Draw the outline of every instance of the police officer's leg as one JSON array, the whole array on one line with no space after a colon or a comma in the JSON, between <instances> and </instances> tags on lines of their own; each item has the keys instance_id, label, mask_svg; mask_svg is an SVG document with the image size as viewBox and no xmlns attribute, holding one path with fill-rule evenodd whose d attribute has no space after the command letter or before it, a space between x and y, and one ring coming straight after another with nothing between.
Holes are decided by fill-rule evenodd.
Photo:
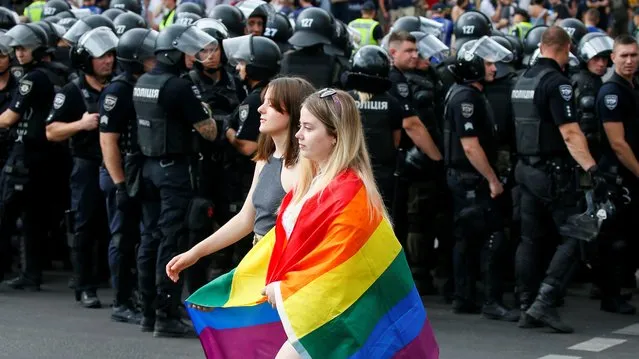
<instances>
[{"instance_id":1,"label":"police officer's leg","mask_svg":"<svg viewBox=\"0 0 639 359\"><path fill-rule=\"evenodd\" d=\"M601 259L601 265L598 269L597 283L601 290L601 298L600 309L608 312L624 314L635 314L636 308L627 302L621 295L622 278L625 261L624 256L628 248L625 240L617 236L610 236L605 233L598 238L598 254Z\"/></svg>"},{"instance_id":2,"label":"police officer's leg","mask_svg":"<svg viewBox=\"0 0 639 359\"><path fill-rule=\"evenodd\" d=\"M0 203L0 257L2 265L8 264L6 269L11 270L12 254L11 238L16 229L16 223L21 214L21 204L25 202L19 191L15 190L15 182L10 175L3 171L0 180L2 197ZM29 289L37 289L37 286L23 286L24 282L22 274L6 283L13 288L20 289L26 288ZM2 278L4 273L4 267L0 271L0 278Z\"/></svg>"},{"instance_id":3,"label":"police officer's leg","mask_svg":"<svg viewBox=\"0 0 639 359\"><path fill-rule=\"evenodd\" d=\"M182 285L182 280L175 283L166 276L165 269L166 265L180 250L188 238L188 230L186 226L186 212L193 195L189 174L189 165L186 159L155 161L156 165L152 173L155 186L159 189L161 200L161 210L158 225L162 233L162 238L158 251L158 258L156 270L159 296L154 332L155 337L191 337L196 335L191 327L182 322L179 307L181 303Z\"/></svg>"},{"instance_id":4,"label":"police officer's leg","mask_svg":"<svg viewBox=\"0 0 639 359\"><path fill-rule=\"evenodd\" d=\"M138 285L143 317L141 323L141 330L144 332L153 332L155 324L155 313L157 292L156 269L158 247L162 239L162 233L158 226L158 221L160 217L161 205L159 191L154 185L152 173L155 166L154 160L147 159L142 166L142 197L141 201L142 221L143 225L138 252L137 262L138 274Z\"/></svg>"},{"instance_id":5,"label":"police officer's leg","mask_svg":"<svg viewBox=\"0 0 639 359\"><path fill-rule=\"evenodd\" d=\"M435 208L432 206L434 193L434 181L427 179L420 179L413 182L409 191L408 220L409 223L407 241L407 254L409 255L412 272L421 295L435 294L436 292L430 272L435 261L434 252L434 244L435 234L434 229Z\"/></svg>"},{"instance_id":6,"label":"police officer's leg","mask_svg":"<svg viewBox=\"0 0 639 359\"><path fill-rule=\"evenodd\" d=\"M99 169L96 162L74 157L74 164L71 176L72 209L75 214L75 231L71 245L71 252L76 280L75 292L77 298L85 308L100 308L101 304L96 294L96 281L94 277L94 240L99 233L92 233L94 217L97 206L103 206L104 202L98 203L101 196L99 185Z\"/></svg>"}]
</instances>

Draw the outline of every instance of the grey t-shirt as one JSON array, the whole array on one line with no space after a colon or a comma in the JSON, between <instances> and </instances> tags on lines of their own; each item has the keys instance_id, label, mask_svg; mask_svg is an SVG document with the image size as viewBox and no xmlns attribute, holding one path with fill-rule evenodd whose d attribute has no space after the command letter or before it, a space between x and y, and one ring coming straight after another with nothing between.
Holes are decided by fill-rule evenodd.
<instances>
[{"instance_id":1,"label":"grey t-shirt","mask_svg":"<svg viewBox=\"0 0 639 359\"><path fill-rule=\"evenodd\" d=\"M277 211L286 193L283 188L281 181L281 174L283 166L283 159L270 156L267 162L264 166L259 176L252 198L253 204L256 211L254 227L254 233L262 237L275 226L277 215Z\"/></svg>"}]
</instances>

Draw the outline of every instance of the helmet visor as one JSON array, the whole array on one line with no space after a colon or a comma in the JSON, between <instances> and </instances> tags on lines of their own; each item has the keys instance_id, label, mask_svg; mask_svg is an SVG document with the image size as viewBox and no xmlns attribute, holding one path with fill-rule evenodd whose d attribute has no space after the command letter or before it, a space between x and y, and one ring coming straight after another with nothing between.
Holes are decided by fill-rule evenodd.
<instances>
[{"instance_id":1,"label":"helmet visor","mask_svg":"<svg viewBox=\"0 0 639 359\"><path fill-rule=\"evenodd\" d=\"M2 36L2 44L8 47L23 47L32 50L45 45L41 39L30 29L25 25L19 26L15 26Z\"/></svg>"},{"instance_id":2,"label":"helmet visor","mask_svg":"<svg viewBox=\"0 0 639 359\"><path fill-rule=\"evenodd\" d=\"M78 46L85 49L93 58L99 58L108 52L113 51L116 49L118 42L118 38L108 27L99 27L92 30L83 35L78 42Z\"/></svg>"},{"instance_id":3,"label":"helmet visor","mask_svg":"<svg viewBox=\"0 0 639 359\"><path fill-rule=\"evenodd\" d=\"M48 25L57 37L58 39L63 37L66 31L65 27L62 26L57 24L58 23L49 23L49 25Z\"/></svg>"},{"instance_id":4,"label":"helmet visor","mask_svg":"<svg viewBox=\"0 0 639 359\"><path fill-rule=\"evenodd\" d=\"M483 36L483 37L476 41L472 46L467 52L466 54L472 54L480 57L486 61L493 62L493 63L500 62L508 62L512 61L514 55L510 51L498 43L494 40L487 36Z\"/></svg>"},{"instance_id":5,"label":"helmet visor","mask_svg":"<svg viewBox=\"0 0 639 359\"><path fill-rule=\"evenodd\" d=\"M196 59L200 61L206 61L205 55L215 51L217 48L218 44L217 40L205 32L194 26L189 26L174 42L175 48L184 53L191 56L196 56Z\"/></svg>"},{"instance_id":6,"label":"helmet visor","mask_svg":"<svg viewBox=\"0 0 639 359\"><path fill-rule=\"evenodd\" d=\"M83 21L78 21L64 34L63 39L67 41L72 44L76 44L81 36L93 29Z\"/></svg>"},{"instance_id":7,"label":"helmet visor","mask_svg":"<svg viewBox=\"0 0 639 359\"><path fill-rule=\"evenodd\" d=\"M608 36L599 36L590 39L581 46L580 52L580 56L585 59L589 60L597 56L606 55L612 51L613 47L613 39Z\"/></svg>"},{"instance_id":8,"label":"helmet visor","mask_svg":"<svg viewBox=\"0 0 639 359\"><path fill-rule=\"evenodd\" d=\"M417 46L420 57L424 59L431 59L433 58L440 61L449 56L450 51L449 48L434 35L432 34L427 34L419 32L411 32L412 35L416 37L417 41Z\"/></svg>"},{"instance_id":9,"label":"helmet visor","mask_svg":"<svg viewBox=\"0 0 639 359\"><path fill-rule=\"evenodd\" d=\"M228 30L224 24L220 21L215 19L209 18L204 18L194 22L196 27L201 30L213 29L216 33L220 34L222 38L228 38L229 36Z\"/></svg>"},{"instance_id":10,"label":"helmet visor","mask_svg":"<svg viewBox=\"0 0 639 359\"><path fill-rule=\"evenodd\" d=\"M269 4L264 1L260 0L246 0L235 6L244 14L247 19L252 16L261 16L270 17L274 16L275 12L274 8Z\"/></svg>"},{"instance_id":11,"label":"helmet visor","mask_svg":"<svg viewBox=\"0 0 639 359\"><path fill-rule=\"evenodd\" d=\"M244 62L248 63L252 62L251 39L252 35L244 35L244 36L227 39L223 40L223 49L231 65L234 66L240 62Z\"/></svg>"},{"instance_id":12,"label":"helmet visor","mask_svg":"<svg viewBox=\"0 0 639 359\"><path fill-rule=\"evenodd\" d=\"M422 32L426 34L432 34L437 37L439 37L440 36L442 32L443 24L428 18L419 16L420 22L420 32Z\"/></svg>"}]
</instances>

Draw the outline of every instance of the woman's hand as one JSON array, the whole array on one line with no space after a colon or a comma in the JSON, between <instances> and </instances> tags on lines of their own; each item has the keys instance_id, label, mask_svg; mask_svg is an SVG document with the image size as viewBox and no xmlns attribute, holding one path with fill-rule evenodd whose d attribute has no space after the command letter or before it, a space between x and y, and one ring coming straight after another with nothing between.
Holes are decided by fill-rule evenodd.
<instances>
[{"instance_id":1,"label":"woman's hand","mask_svg":"<svg viewBox=\"0 0 639 359\"><path fill-rule=\"evenodd\" d=\"M169 278L175 282L179 281L179 273L188 268L194 264L199 259L195 253L191 251L188 251L183 253L176 256L170 260L166 266L166 273Z\"/></svg>"},{"instance_id":2,"label":"woman's hand","mask_svg":"<svg viewBox=\"0 0 639 359\"><path fill-rule=\"evenodd\" d=\"M276 283L270 283L263 289L261 294L267 297L267 301L271 304L273 308L276 308L275 284Z\"/></svg>"}]
</instances>

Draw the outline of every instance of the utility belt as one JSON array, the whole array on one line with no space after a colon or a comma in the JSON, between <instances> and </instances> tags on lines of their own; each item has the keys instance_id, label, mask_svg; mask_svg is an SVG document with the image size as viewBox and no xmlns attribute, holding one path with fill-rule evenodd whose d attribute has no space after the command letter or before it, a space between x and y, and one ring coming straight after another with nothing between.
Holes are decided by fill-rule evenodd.
<instances>
[{"instance_id":1,"label":"utility belt","mask_svg":"<svg viewBox=\"0 0 639 359\"><path fill-rule=\"evenodd\" d=\"M28 176L29 174L29 168L25 167L23 163L17 163L13 165L5 165L3 171L7 174L18 176Z\"/></svg>"},{"instance_id":2,"label":"utility belt","mask_svg":"<svg viewBox=\"0 0 639 359\"><path fill-rule=\"evenodd\" d=\"M565 157L559 156L520 156L519 158L524 164L535 168L544 170L547 172L565 172L572 171L576 166L573 160Z\"/></svg>"}]
</instances>

